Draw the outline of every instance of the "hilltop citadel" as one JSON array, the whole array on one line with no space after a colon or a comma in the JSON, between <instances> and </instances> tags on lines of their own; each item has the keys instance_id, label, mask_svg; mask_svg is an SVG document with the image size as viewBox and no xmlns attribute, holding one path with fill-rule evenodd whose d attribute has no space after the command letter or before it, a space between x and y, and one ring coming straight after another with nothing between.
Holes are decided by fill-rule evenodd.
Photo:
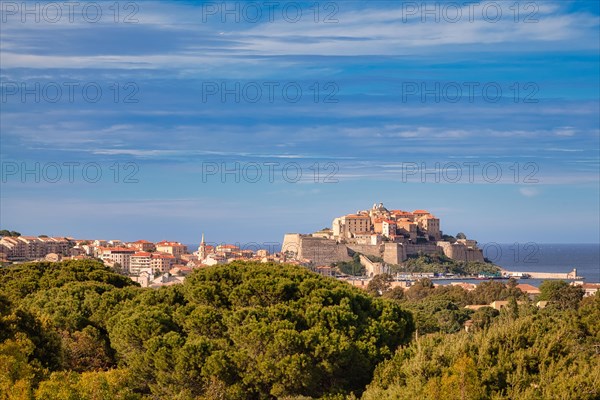
<instances>
[{"instance_id":1,"label":"hilltop citadel","mask_svg":"<svg viewBox=\"0 0 600 400\"><path fill-rule=\"evenodd\" d=\"M300 261L309 261L318 265L325 265L341 261L350 261L354 252L382 258L386 264L400 264L411 255L426 254L441 254L458 261L484 261L482 250L478 248L477 241L443 235L440 226L440 220L426 210L416 210L412 212L400 210L389 210L380 202L368 210L363 210L336 218L332 221L332 227L310 234L291 233L285 235L282 250L286 257Z\"/></svg>"}]
</instances>

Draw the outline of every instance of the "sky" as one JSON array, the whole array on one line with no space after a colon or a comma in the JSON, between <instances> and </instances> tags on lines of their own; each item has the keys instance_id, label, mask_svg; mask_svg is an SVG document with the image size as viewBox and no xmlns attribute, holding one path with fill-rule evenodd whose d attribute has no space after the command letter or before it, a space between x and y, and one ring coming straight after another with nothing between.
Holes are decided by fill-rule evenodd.
<instances>
[{"instance_id":1,"label":"sky","mask_svg":"<svg viewBox=\"0 0 600 400\"><path fill-rule=\"evenodd\" d=\"M595 1L482 1L478 2L344 1L278 2L139 1L135 2L0 2L0 133L1 158L0 227L28 234L130 240L171 240L197 244L203 232L210 243L280 243L286 232L309 233L331 225L333 218L383 202L390 209L427 209L441 219L441 229L448 234L463 232L482 243L599 243L600 235L600 3Z\"/></svg>"}]
</instances>

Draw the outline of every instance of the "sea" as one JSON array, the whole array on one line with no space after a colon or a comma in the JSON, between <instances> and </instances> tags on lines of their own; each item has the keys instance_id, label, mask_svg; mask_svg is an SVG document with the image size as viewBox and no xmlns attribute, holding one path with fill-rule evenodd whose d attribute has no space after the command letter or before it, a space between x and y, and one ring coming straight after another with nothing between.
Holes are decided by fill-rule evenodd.
<instances>
[{"instance_id":1,"label":"sea","mask_svg":"<svg viewBox=\"0 0 600 400\"><path fill-rule=\"evenodd\" d=\"M600 244L541 244L531 243L496 244L498 243L480 245L486 258L508 271L521 272L567 273L576 268L577 275L583 278L584 282L591 283L600 283ZM521 279L520 283L527 283L538 287L544 280L534 279ZM457 281L471 281L462 279ZM449 280L448 283L456 280Z\"/></svg>"},{"instance_id":2,"label":"sea","mask_svg":"<svg viewBox=\"0 0 600 400\"><path fill-rule=\"evenodd\" d=\"M484 256L505 269L510 271L527 272L567 273L573 269L577 269L577 275L582 277L587 283L600 282L600 244L558 244L514 243L516 244L483 245Z\"/></svg>"},{"instance_id":3,"label":"sea","mask_svg":"<svg viewBox=\"0 0 600 400\"><path fill-rule=\"evenodd\" d=\"M524 272L567 273L577 268L577 275L583 278L586 283L600 283L600 244L542 244L530 242L526 243L500 244L496 243L478 244L483 251L485 257L496 264L509 271ZM521 283L528 283L534 286L539 286L543 280L531 279L522 279ZM197 244L188 246L195 248ZM279 251L279 249L268 248L272 250ZM447 280L448 284L454 280ZM437 281L441 283L446 281Z\"/></svg>"}]
</instances>

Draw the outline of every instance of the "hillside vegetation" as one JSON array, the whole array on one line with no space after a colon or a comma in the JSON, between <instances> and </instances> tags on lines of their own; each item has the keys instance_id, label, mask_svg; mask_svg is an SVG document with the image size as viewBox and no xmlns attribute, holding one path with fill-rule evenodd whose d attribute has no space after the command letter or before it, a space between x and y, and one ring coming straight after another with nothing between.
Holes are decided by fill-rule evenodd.
<instances>
[{"instance_id":1,"label":"hillside vegetation","mask_svg":"<svg viewBox=\"0 0 600 400\"><path fill-rule=\"evenodd\" d=\"M483 274L481 273L495 274L500 272L500 268L492 263L472 261L458 261L450 258L442 254L421 254L417 255L410 255L407 260L400 265L393 268L393 272L429 273L448 274L452 274L465 276Z\"/></svg>"},{"instance_id":2,"label":"hillside vegetation","mask_svg":"<svg viewBox=\"0 0 600 400\"><path fill-rule=\"evenodd\" d=\"M508 285L486 281L470 292L455 286L435 286L425 278L406 291L390 286L390 276L380 275L363 291L335 279L322 277L301 267L272 264L236 263L197 270L182 285L146 290L94 260L54 263L36 263L0 268L0 400L17 399L63 400L208 399L413 399L600 399L600 296L583 299L583 290L558 282L543 284L541 297L549 301L547 309L538 309L512 280ZM463 307L467 304L482 304L505 299L509 305L500 312L486 306L474 312ZM471 323L469 333L463 329L466 321Z\"/></svg>"},{"instance_id":3,"label":"hillside vegetation","mask_svg":"<svg viewBox=\"0 0 600 400\"><path fill-rule=\"evenodd\" d=\"M317 275L299 267L266 264L236 263L196 271L181 285L154 290L137 288L131 281L106 269L101 263L90 261L69 261L55 264L29 264L0 269L0 391L2 399L261 399L304 396L316 398L360 394L371 380L376 364L393 355L398 346L409 342L413 331L412 316L393 301L375 298L344 283Z\"/></svg>"},{"instance_id":4,"label":"hillside vegetation","mask_svg":"<svg viewBox=\"0 0 600 400\"><path fill-rule=\"evenodd\" d=\"M540 311L527 307L503 313L488 327L476 329L471 335L465 332L453 335L437 333L420 338L399 350L393 358L379 365L373 381L364 395L363 400L442 399L517 399L521 400L554 399L592 400L600 398L600 296L584 300L579 310L560 311L555 308Z\"/></svg>"}]
</instances>

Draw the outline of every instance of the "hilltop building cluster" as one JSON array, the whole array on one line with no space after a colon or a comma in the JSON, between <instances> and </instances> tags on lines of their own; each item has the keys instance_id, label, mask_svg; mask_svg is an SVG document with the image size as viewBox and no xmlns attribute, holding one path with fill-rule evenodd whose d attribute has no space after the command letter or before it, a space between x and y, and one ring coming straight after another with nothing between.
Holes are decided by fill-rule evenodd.
<instances>
[{"instance_id":1,"label":"hilltop building cluster","mask_svg":"<svg viewBox=\"0 0 600 400\"><path fill-rule=\"evenodd\" d=\"M374 204L370 210L358 211L354 214L350 214L333 219L331 237L338 241L361 244L379 244L382 240L401 243L434 242L441 239L440 220L424 209L411 212L400 210L387 210L382 203Z\"/></svg>"},{"instance_id":2,"label":"hilltop building cluster","mask_svg":"<svg viewBox=\"0 0 600 400\"><path fill-rule=\"evenodd\" d=\"M389 210L380 202L368 210L361 210L354 213L335 218L332 223L332 227L310 234L285 234L282 250L289 258L311 262L318 265L326 265L341 261L349 261L354 253L358 253L380 257L385 263L399 265L411 255L424 254L443 254L450 258L461 261L484 261L482 250L477 247L477 241L461 238L457 239L444 236L440 228L440 219L425 210L416 210L412 212L401 210ZM372 274L381 273L372 270Z\"/></svg>"}]
</instances>

